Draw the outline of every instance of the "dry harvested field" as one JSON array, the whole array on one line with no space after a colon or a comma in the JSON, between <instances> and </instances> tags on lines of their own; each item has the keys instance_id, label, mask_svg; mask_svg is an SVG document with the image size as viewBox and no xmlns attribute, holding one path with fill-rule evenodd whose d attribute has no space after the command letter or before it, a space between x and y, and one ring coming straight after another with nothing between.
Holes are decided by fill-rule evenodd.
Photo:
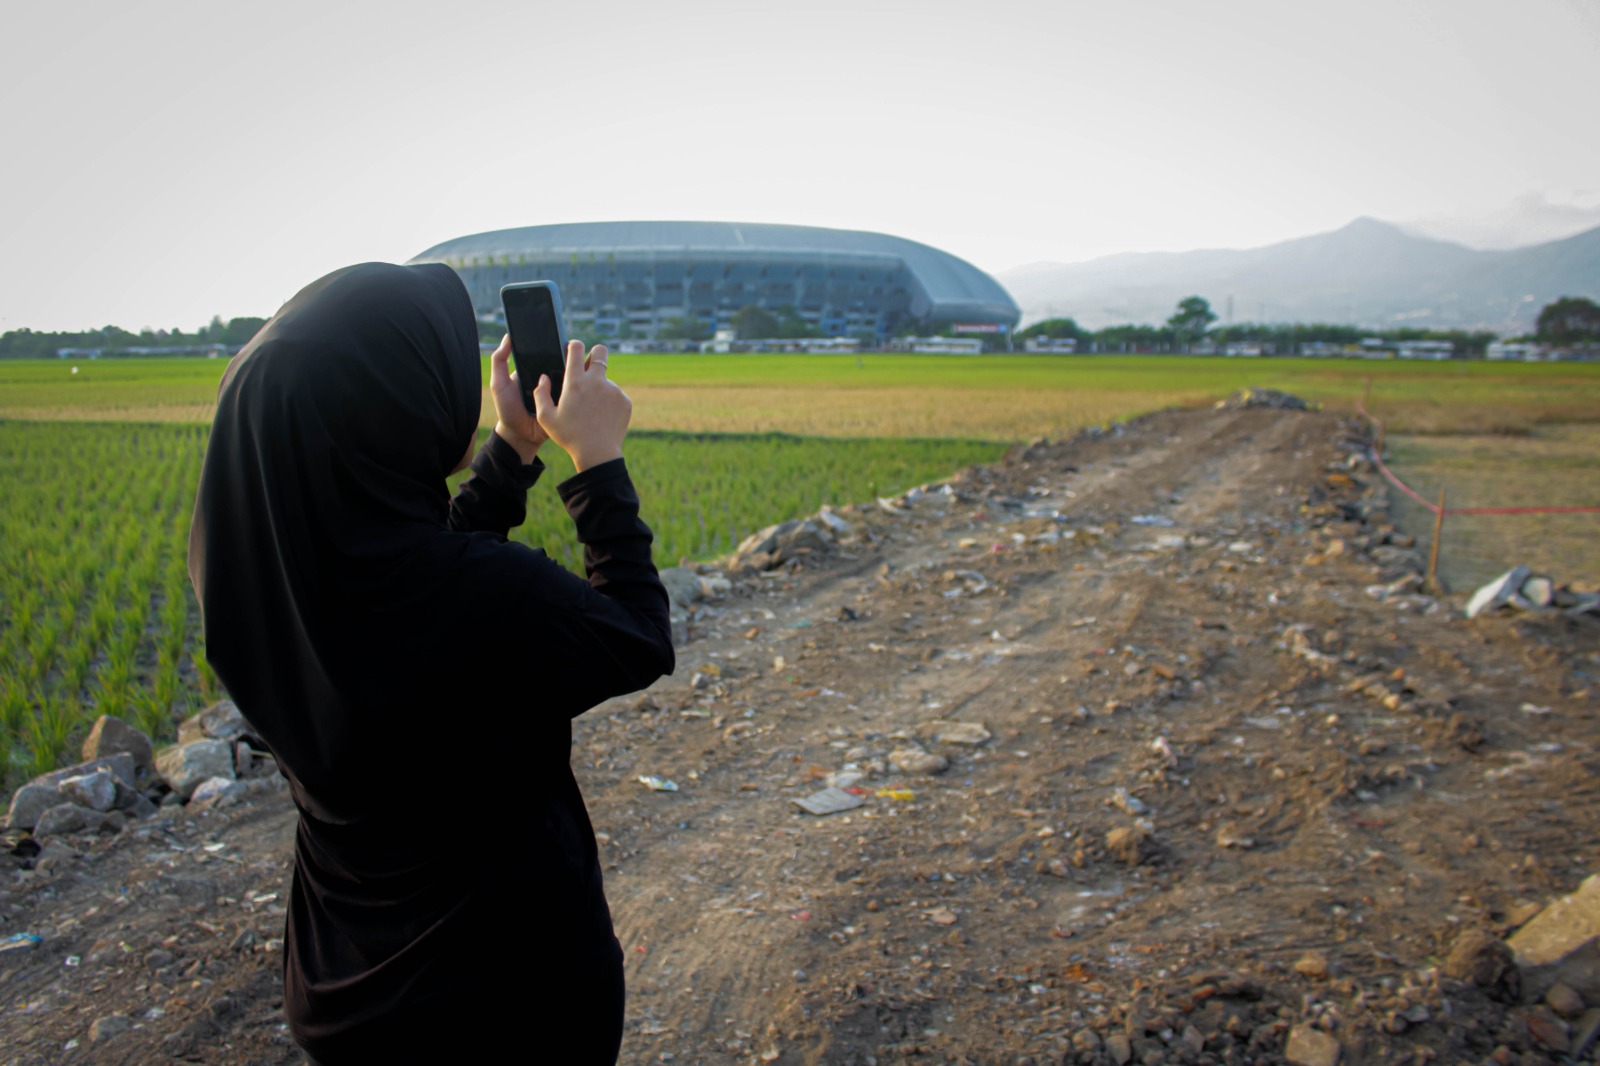
<instances>
[{"instance_id":1,"label":"dry harvested field","mask_svg":"<svg viewBox=\"0 0 1600 1066\"><path fill-rule=\"evenodd\" d=\"M845 510L854 532L837 551L804 557L695 607L676 676L580 718L572 760L597 827L630 989L624 1063L1555 1063L1573 1025L1548 1009L1520 1004L1496 971L1475 985L1445 960L1469 930L1503 937L1599 865L1600 625L1564 615L1461 618L1460 599L1368 594L1388 574L1363 550L1392 536L1349 423L1330 413L1202 410L1149 415L1112 432L1034 445L894 506ZM219 810L161 814L114 837L54 839L36 859L12 855L2 929L40 935L36 949L0 954L0 1059L13 1063L299 1063L279 1016L279 949L294 812L283 792L268 792ZM472 808L469 792L422 758L394 802L440 787L497 862L516 861L516 817ZM483 714L431 747L455 751L448 773L465 775L495 727ZM507 915L506 978L533 962L542 914ZM855 774L859 808L816 818L792 802ZM94 1041L90 1024L115 1013L134 1027ZM672 778L677 792L648 791L639 776ZM513 1033L533 1058L540 1036Z\"/></svg>"}]
</instances>

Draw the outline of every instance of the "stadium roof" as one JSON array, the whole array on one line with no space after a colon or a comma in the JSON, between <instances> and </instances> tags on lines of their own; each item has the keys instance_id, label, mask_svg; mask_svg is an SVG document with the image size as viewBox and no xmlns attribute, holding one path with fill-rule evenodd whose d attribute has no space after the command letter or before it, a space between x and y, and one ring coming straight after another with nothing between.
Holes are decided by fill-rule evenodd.
<instances>
[{"instance_id":1,"label":"stadium roof","mask_svg":"<svg viewBox=\"0 0 1600 1066\"><path fill-rule=\"evenodd\" d=\"M696 221L626 221L559 224L500 230L458 238L433 246L414 258L411 262L463 260L496 256L589 254L656 255L680 253L688 257L823 257L833 260L901 260L923 290L938 316L973 314L1017 320L1021 314L1012 298L992 277L964 260L924 244L885 234L792 225Z\"/></svg>"}]
</instances>

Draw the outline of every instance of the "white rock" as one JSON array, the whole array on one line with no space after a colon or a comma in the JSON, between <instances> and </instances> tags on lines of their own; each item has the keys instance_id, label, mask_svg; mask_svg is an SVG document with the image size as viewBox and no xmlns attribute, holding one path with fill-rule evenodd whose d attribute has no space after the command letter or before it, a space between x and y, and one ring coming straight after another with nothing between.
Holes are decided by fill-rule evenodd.
<instances>
[{"instance_id":1,"label":"white rock","mask_svg":"<svg viewBox=\"0 0 1600 1066\"><path fill-rule=\"evenodd\" d=\"M1517 566L1494 580L1480 587L1471 598L1465 610L1466 617L1472 618L1487 610L1492 610L1504 605L1516 597L1521 586L1532 574L1527 566Z\"/></svg>"}]
</instances>

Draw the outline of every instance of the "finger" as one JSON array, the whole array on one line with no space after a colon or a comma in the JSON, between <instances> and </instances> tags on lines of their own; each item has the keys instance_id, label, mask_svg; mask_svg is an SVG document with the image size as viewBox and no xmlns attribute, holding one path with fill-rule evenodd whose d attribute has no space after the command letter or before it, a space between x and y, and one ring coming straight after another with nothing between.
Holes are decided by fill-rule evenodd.
<instances>
[{"instance_id":1,"label":"finger","mask_svg":"<svg viewBox=\"0 0 1600 1066\"><path fill-rule=\"evenodd\" d=\"M557 406L551 398L551 383L548 375L541 374L533 393L535 412L536 419L541 421L556 412Z\"/></svg>"},{"instance_id":2,"label":"finger","mask_svg":"<svg viewBox=\"0 0 1600 1066\"><path fill-rule=\"evenodd\" d=\"M508 364L510 349L510 339L507 333L491 355L491 376L490 381L491 389L498 390L507 378Z\"/></svg>"},{"instance_id":3,"label":"finger","mask_svg":"<svg viewBox=\"0 0 1600 1066\"><path fill-rule=\"evenodd\" d=\"M564 376L564 389L580 376L585 367L584 352L584 347L581 341L574 339L569 342L567 347Z\"/></svg>"},{"instance_id":4,"label":"finger","mask_svg":"<svg viewBox=\"0 0 1600 1066\"><path fill-rule=\"evenodd\" d=\"M507 363L510 359L510 332L502 337L498 347L490 354L490 378L491 384L497 376L506 374Z\"/></svg>"},{"instance_id":5,"label":"finger","mask_svg":"<svg viewBox=\"0 0 1600 1066\"><path fill-rule=\"evenodd\" d=\"M599 367L604 375L608 362L609 351L604 344L596 344L589 352L585 365L590 368Z\"/></svg>"}]
</instances>

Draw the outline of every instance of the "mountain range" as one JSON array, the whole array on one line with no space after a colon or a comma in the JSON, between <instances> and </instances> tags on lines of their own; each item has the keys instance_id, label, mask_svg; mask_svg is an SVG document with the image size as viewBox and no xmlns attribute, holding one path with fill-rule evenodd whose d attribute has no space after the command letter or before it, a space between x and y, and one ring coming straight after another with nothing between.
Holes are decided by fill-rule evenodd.
<instances>
[{"instance_id":1,"label":"mountain range","mask_svg":"<svg viewBox=\"0 0 1600 1066\"><path fill-rule=\"evenodd\" d=\"M1476 250L1457 243L1421 236L1384 221L1362 217L1335 231L1251 249L1119 254L1074 264L1040 263L997 275L1022 309L1024 324L1050 317L1072 317L1091 330L1122 323L1164 322L1181 298L1198 294L1209 301L1220 322L1321 322L1383 327L1488 329L1504 335L1530 332L1541 307L1562 296L1600 297L1600 227L1558 240L1507 250Z\"/></svg>"}]
</instances>

